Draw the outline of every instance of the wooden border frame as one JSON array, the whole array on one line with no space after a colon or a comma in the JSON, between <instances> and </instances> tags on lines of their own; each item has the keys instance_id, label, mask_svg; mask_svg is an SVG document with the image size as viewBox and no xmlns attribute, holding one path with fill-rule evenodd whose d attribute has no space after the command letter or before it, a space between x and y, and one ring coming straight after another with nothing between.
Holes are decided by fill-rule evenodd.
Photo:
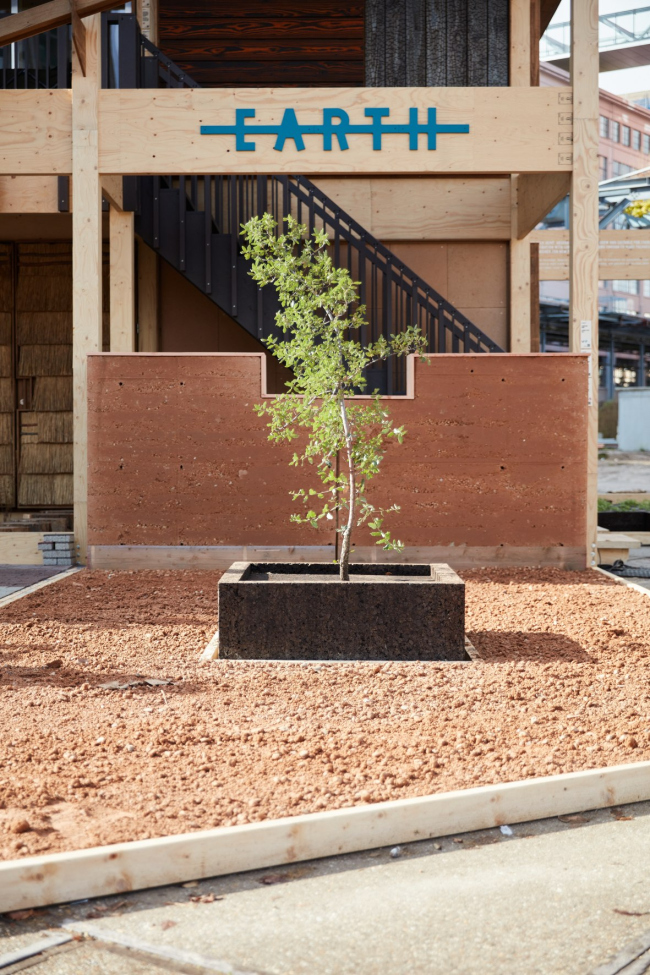
<instances>
[{"instance_id":1,"label":"wooden border frame","mask_svg":"<svg viewBox=\"0 0 650 975\"><path fill-rule=\"evenodd\" d=\"M0 912L37 907L263 868L494 827L650 799L650 761L545 777L260 822L9 861L0 864Z\"/></svg>"}]
</instances>

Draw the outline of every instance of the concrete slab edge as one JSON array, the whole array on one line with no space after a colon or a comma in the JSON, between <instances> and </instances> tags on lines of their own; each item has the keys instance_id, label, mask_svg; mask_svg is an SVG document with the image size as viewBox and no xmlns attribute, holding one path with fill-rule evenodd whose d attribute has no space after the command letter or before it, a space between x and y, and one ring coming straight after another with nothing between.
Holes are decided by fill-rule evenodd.
<instances>
[{"instance_id":1,"label":"concrete slab edge","mask_svg":"<svg viewBox=\"0 0 650 975\"><path fill-rule=\"evenodd\" d=\"M170 946L154 945L139 938L92 923L68 921L61 926L66 930L89 937L101 943L113 944L182 965L193 966L222 975L253 975L253 973L236 968L227 962L215 959L198 953L177 948Z\"/></svg>"},{"instance_id":2,"label":"concrete slab edge","mask_svg":"<svg viewBox=\"0 0 650 975\"><path fill-rule=\"evenodd\" d=\"M302 815L255 823L14 860L0 863L0 912L43 906L280 865L562 815L650 799L650 761L570 773Z\"/></svg>"},{"instance_id":3,"label":"concrete slab edge","mask_svg":"<svg viewBox=\"0 0 650 975\"><path fill-rule=\"evenodd\" d=\"M65 578L82 570L84 566L77 566L61 572L45 580L23 588L16 592L0 599L0 609L5 606L52 584L60 581Z\"/></svg>"},{"instance_id":4,"label":"concrete slab edge","mask_svg":"<svg viewBox=\"0 0 650 975\"><path fill-rule=\"evenodd\" d=\"M34 942L21 948L0 955L0 969L4 968L40 954L49 949L66 943L72 940L73 935L63 931L46 933L40 937Z\"/></svg>"},{"instance_id":5,"label":"concrete slab edge","mask_svg":"<svg viewBox=\"0 0 650 975\"><path fill-rule=\"evenodd\" d=\"M600 573L619 583L621 583L630 588L646 596L650 596L650 590L643 587L636 583L631 582L630 580L612 573L594 565L594 570Z\"/></svg>"}]
</instances>

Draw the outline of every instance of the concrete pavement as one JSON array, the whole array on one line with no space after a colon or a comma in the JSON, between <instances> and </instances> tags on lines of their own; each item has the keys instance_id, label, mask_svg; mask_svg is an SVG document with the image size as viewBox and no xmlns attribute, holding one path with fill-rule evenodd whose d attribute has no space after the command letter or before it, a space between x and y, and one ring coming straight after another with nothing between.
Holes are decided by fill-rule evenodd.
<instances>
[{"instance_id":1,"label":"concrete pavement","mask_svg":"<svg viewBox=\"0 0 650 975\"><path fill-rule=\"evenodd\" d=\"M588 975L636 939L650 949L650 803L639 803L614 812L607 810L513 826L511 836L492 830L407 845L396 858L386 849L215 879L56 908L22 922L0 923L0 954L34 941L40 932L67 924L68 933L88 938L68 943L30 960L34 975L114 975L153 975L164 970L177 972L268 973L274 975L538 975ZM638 957L633 965L608 966L601 975L636 975L646 969Z\"/></svg>"}]
</instances>

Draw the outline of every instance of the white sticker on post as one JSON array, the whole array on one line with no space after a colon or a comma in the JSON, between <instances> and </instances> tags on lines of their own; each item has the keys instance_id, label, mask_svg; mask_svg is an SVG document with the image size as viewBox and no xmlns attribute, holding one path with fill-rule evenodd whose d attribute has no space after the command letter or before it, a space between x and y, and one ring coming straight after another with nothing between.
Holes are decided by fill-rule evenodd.
<instances>
[{"instance_id":1,"label":"white sticker on post","mask_svg":"<svg viewBox=\"0 0 650 975\"><path fill-rule=\"evenodd\" d=\"M580 349L584 352L592 351L592 320L581 320L580 325Z\"/></svg>"},{"instance_id":2,"label":"white sticker on post","mask_svg":"<svg viewBox=\"0 0 650 975\"><path fill-rule=\"evenodd\" d=\"M592 388L592 375L593 377L592 368L593 356L594 355L590 354L588 360L588 406L591 406L593 401Z\"/></svg>"}]
</instances>

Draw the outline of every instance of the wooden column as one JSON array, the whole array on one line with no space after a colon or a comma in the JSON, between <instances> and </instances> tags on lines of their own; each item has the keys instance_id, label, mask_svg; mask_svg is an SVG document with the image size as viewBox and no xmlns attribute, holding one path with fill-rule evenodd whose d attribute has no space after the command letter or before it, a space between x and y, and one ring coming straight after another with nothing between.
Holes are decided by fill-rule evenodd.
<instances>
[{"instance_id":1,"label":"wooden column","mask_svg":"<svg viewBox=\"0 0 650 975\"><path fill-rule=\"evenodd\" d=\"M134 216L132 212L124 212L111 205L109 218L110 232L110 352L129 353L135 351L135 263L134 240Z\"/></svg>"},{"instance_id":2,"label":"wooden column","mask_svg":"<svg viewBox=\"0 0 650 975\"><path fill-rule=\"evenodd\" d=\"M158 45L158 0L137 0L136 7L136 13L142 32L146 38L154 44Z\"/></svg>"},{"instance_id":3,"label":"wooden column","mask_svg":"<svg viewBox=\"0 0 650 975\"><path fill-rule=\"evenodd\" d=\"M531 28L532 24L531 9L531 0L510 0L510 34L509 87L531 86Z\"/></svg>"},{"instance_id":4,"label":"wooden column","mask_svg":"<svg viewBox=\"0 0 650 975\"><path fill-rule=\"evenodd\" d=\"M511 235L509 249L509 295L510 353L526 353L531 351L531 276L530 241L528 235L519 240L519 206L518 185L520 177L514 174L511 178Z\"/></svg>"},{"instance_id":5,"label":"wooden column","mask_svg":"<svg viewBox=\"0 0 650 975\"><path fill-rule=\"evenodd\" d=\"M570 350L574 352L589 352L591 365L588 395L589 413L587 475L587 565L595 563L596 554L597 502L598 368L598 127L599 105L598 74L598 0L573 0L571 15L571 76L573 88L573 164L570 213L570 296L569 337Z\"/></svg>"},{"instance_id":6,"label":"wooden column","mask_svg":"<svg viewBox=\"0 0 650 975\"><path fill-rule=\"evenodd\" d=\"M158 256L155 251L150 248L140 240L138 242L138 352L154 352L159 351L158 308Z\"/></svg>"},{"instance_id":7,"label":"wooden column","mask_svg":"<svg viewBox=\"0 0 650 975\"><path fill-rule=\"evenodd\" d=\"M85 564L87 541L87 355L102 350L102 242L101 193L98 169L97 95L100 84L100 14L86 19L86 75L82 75L77 58L73 55L72 92L72 175L74 198L73 221L73 404L74 426L74 528L78 559Z\"/></svg>"},{"instance_id":8,"label":"wooden column","mask_svg":"<svg viewBox=\"0 0 650 975\"><path fill-rule=\"evenodd\" d=\"M509 291L510 351L514 353L530 352L530 249L527 239L519 239L519 232L517 187L518 177L514 174L511 178L511 235L509 253ZM531 82L531 9L530 0L510 0L510 30L509 87L529 87Z\"/></svg>"}]
</instances>

